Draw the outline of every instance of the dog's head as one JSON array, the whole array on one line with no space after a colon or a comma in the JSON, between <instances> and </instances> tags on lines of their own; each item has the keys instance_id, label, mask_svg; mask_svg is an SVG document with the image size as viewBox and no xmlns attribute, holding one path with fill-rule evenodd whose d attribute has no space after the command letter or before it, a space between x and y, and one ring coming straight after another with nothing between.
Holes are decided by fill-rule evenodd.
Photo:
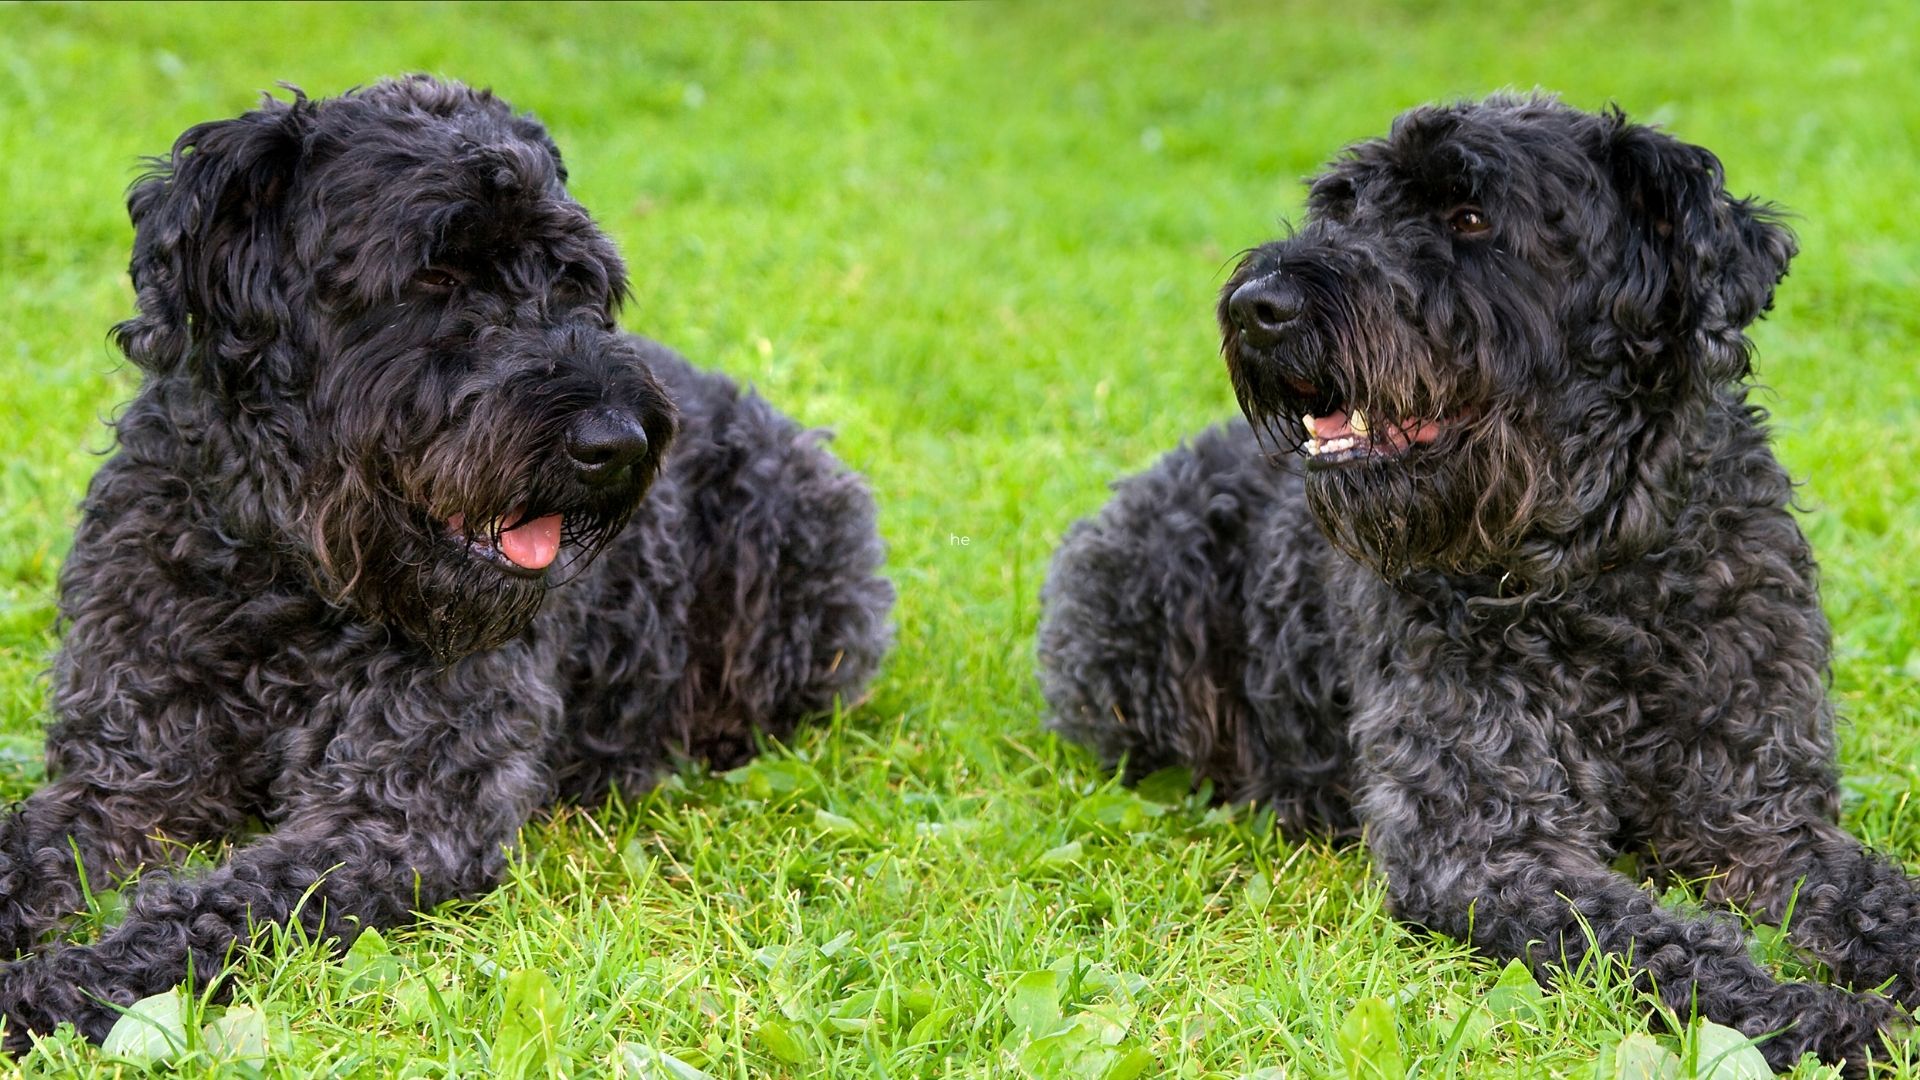
<instances>
[{"instance_id":1,"label":"dog's head","mask_svg":"<svg viewBox=\"0 0 1920 1080\"><path fill-rule=\"evenodd\" d=\"M1331 541L1389 576L1420 569L1552 577L1580 555L1616 559L1654 543L1674 509L1686 432L1714 395L1745 378L1750 354L1743 330L1765 311L1795 249L1792 237L1765 205L1728 196L1714 155L1610 111L1596 116L1544 98L1493 97L1484 102L1414 109L1398 118L1387 138L1358 143L1310 183L1307 218L1292 235L1249 252L1223 290L1218 311L1227 363L1242 408L1267 438L1304 454L1310 506Z\"/></svg>"},{"instance_id":2,"label":"dog's head","mask_svg":"<svg viewBox=\"0 0 1920 1080\"><path fill-rule=\"evenodd\" d=\"M544 128L483 90L412 76L326 100L265 101L255 112L190 128L129 194L136 235L131 269L140 311L115 331L125 353L232 442L218 456L240 459L231 501L258 504L271 540L293 550L327 594L415 638L446 660L503 642L526 628L549 588L577 572L625 525L652 481L676 426L671 403L613 317L625 291L625 271L612 245L565 189L566 169Z\"/></svg>"}]
</instances>

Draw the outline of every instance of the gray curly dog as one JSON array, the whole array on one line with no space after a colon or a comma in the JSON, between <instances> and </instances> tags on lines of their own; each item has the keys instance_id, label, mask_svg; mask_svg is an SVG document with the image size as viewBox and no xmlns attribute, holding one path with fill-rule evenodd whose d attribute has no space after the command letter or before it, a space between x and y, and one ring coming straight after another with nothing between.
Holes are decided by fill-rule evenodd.
<instances>
[{"instance_id":1,"label":"gray curly dog","mask_svg":"<svg viewBox=\"0 0 1920 1080\"><path fill-rule=\"evenodd\" d=\"M1219 302L1226 363L1248 422L1210 430L1118 487L1110 504L1069 531L1044 588L1039 659L1055 726L1133 773L1182 764L1233 797L1270 804L1288 828L1363 835L1399 917L1528 964L1549 983L1590 959L1613 958L1682 1017L1697 1012L1755 1037L1776 1069L1809 1052L1858 1074L1920 997L1920 887L1839 828L1826 627L1810 548L1788 510L1793 486L1770 450L1764 412L1748 402L1749 326L1767 310L1796 246L1767 205L1727 195L1715 156L1653 129L1530 96L1408 111L1385 138L1358 143L1312 181L1303 225L1245 255ZM1709 879L1708 900L1789 924L1789 937L1856 990L1778 979L1754 960L1733 918L1671 911L1609 864L1625 850L1646 854L1656 874Z\"/></svg>"},{"instance_id":2,"label":"gray curly dog","mask_svg":"<svg viewBox=\"0 0 1920 1080\"><path fill-rule=\"evenodd\" d=\"M294 99L189 130L130 192L138 313L115 332L144 382L115 425L118 446L93 479L59 587L64 639L53 669L50 782L0 821L0 949L0 1005L9 1049L65 1020L98 1040L129 1002L192 978L204 986L256 935L285 922L339 941L495 884L516 831L543 805L644 789L676 755L737 763L756 742L859 692L882 659L892 599L866 485L762 399L614 326L626 274L611 244L567 193L561 157L542 127L487 93L415 76L327 100ZM59 940L83 892L144 866L121 923L87 945ZM252 817L268 827L202 875L163 869L180 846L230 839Z\"/></svg>"}]
</instances>

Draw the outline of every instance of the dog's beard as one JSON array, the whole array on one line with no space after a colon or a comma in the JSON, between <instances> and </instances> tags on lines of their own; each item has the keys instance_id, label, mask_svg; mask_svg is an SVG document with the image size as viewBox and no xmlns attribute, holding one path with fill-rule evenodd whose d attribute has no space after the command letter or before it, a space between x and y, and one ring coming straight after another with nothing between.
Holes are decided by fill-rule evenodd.
<instances>
[{"instance_id":1,"label":"dog's beard","mask_svg":"<svg viewBox=\"0 0 1920 1080\"><path fill-rule=\"evenodd\" d=\"M1550 461L1536 440L1524 439L1511 424L1484 415L1449 426L1435 441L1413 453L1308 470L1305 486L1308 506L1329 543L1390 581L1421 570L1455 575L1490 573L1529 581L1554 568L1535 565L1554 545L1527 542L1531 533L1560 526L1550 509L1558 504Z\"/></svg>"},{"instance_id":2,"label":"dog's beard","mask_svg":"<svg viewBox=\"0 0 1920 1080\"><path fill-rule=\"evenodd\" d=\"M390 613L391 620L428 649L441 664L504 644L523 632L537 615L550 588L547 581L509 578L474 557L441 558L419 569L411 588L403 591L401 601Z\"/></svg>"},{"instance_id":3,"label":"dog's beard","mask_svg":"<svg viewBox=\"0 0 1920 1080\"><path fill-rule=\"evenodd\" d=\"M490 540L443 528L437 535L430 528L416 532L393 549L413 556L400 555L385 573L371 575L356 593L369 613L423 645L441 663L505 644L526 630L536 617L549 592L582 575L628 521L639 498L608 506L564 512L558 547L550 563L534 573L503 567L500 558L481 549L502 547L498 529Z\"/></svg>"},{"instance_id":4,"label":"dog's beard","mask_svg":"<svg viewBox=\"0 0 1920 1080\"><path fill-rule=\"evenodd\" d=\"M1471 513L1471 506L1462 506L1462 470L1455 461L1435 455L1423 455L1417 460L1377 460L1312 471L1306 481L1307 505L1330 544L1389 579L1445 560L1461 546L1463 528Z\"/></svg>"},{"instance_id":5,"label":"dog's beard","mask_svg":"<svg viewBox=\"0 0 1920 1080\"><path fill-rule=\"evenodd\" d=\"M1390 580L1424 569L1459 574L1512 570L1521 559L1517 545L1538 516L1551 485L1550 463L1538 439L1528 439L1512 420L1489 409L1483 393L1467 388L1469 365L1437 359L1427 343L1381 312L1367 318L1329 296L1319 309L1332 315L1264 355L1254 355L1230 335L1224 353L1242 409L1261 439L1275 454L1297 454L1305 462L1307 505L1330 544Z\"/></svg>"},{"instance_id":6,"label":"dog's beard","mask_svg":"<svg viewBox=\"0 0 1920 1080\"><path fill-rule=\"evenodd\" d=\"M576 484L540 481L541 471L464 469L454 473L339 484L313 506L318 576L329 594L421 645L443 664L509 642L532 624L549 592L580 576L624 528L652 485L657 458L635 469L627 482L588 490ZM566 472L553 466L552 477Z\"/></svg>"},{"instance_id":7,"label":"dog's beard","mask_svg":"<svg viewBox=\"0 0 1920 1080\"><path fill-rule=\"evenodd\" d=\"M387 521L386 531L362 533L350 547L356 557L353 565L330 564L335 575L350 571L331 591L364 616L421 645L441 664L509 642L532 623L553 584L546 576L514 576L467 550L464 544L416 511L402 512L405 523ZM336 538L335 550L348 548Z\"/></svg>"}]
</instances>

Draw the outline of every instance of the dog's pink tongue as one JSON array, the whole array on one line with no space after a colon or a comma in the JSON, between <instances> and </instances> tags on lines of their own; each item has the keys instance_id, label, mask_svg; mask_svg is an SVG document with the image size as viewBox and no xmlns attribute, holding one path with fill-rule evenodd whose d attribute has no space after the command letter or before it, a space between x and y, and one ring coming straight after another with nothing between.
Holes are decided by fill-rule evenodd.
<instances>
[{"instance_id":1,"label":"dog's pink tongue","mask_svg":"<svg viewBox=\"0 0 1920 1080\"><path fill-rule=\"evenodd\" d=\"M513 563L527 569L536 570L545 568L555 559L559 548L562 528L562 515L555 514L531 520L501 533L498 546L499 552Z\"/></svg>"},{"instance_id":2,"label":"dog's pink tongue","mask_svg":"<svg viewBox=\"0 0 1920 1080\"><path fill-rule=\"evenodd\" d=\"M1316 439L1327 441L1353 434L1346 411L1340 410L1325 416L1307 416L1309 434Z\"/></svg>"}]
</instances>

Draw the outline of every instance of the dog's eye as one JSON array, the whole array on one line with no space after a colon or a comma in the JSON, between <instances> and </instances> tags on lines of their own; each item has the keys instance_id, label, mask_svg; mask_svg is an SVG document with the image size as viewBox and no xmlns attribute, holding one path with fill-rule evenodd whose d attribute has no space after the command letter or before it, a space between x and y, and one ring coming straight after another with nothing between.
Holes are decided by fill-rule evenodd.
<instances>
[{"instance_id":1,"label":"dog's eye","mask_svg":"<svg viewBox=\"0 0 1920 1080\"><path fill-rule=\"evenodd\" d=\"M461 283L457 277L448 271L433 267L428 267L417 272L412 280L420 286L434 290L448 290L458 287Z\"/></svg>"},{"instance_id":2,"label":"dog's eye","mask_svg":"<svg viewBox=\"0 0 1920 1080\"><path fill-rule=\"evenodd\" d=\"M1457 208L1448 216L1448 225L1456 234L1469 236L1482 234L1488 231L1491 226L1486 214L1477 206L1468 205Z\"/></svg>"}]
</instances>

